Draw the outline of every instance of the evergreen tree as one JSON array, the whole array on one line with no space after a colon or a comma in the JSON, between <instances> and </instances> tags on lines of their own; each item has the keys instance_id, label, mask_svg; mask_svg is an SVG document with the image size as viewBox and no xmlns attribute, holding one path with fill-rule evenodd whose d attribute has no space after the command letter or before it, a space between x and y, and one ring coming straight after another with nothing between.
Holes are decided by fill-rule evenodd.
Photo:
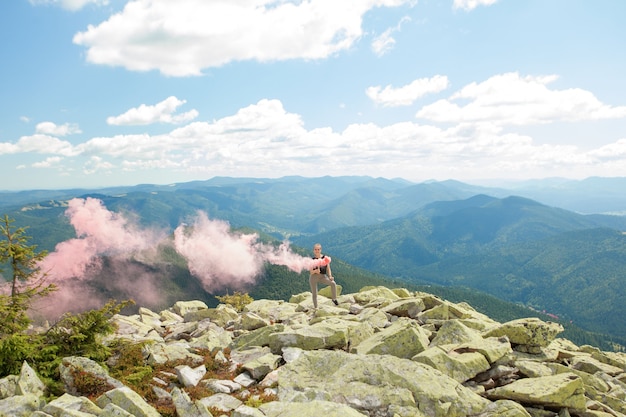
<instances>
[{"instance_id":1,"label":"evergreen tree","mask_svg":"<svg viewBox=\"0 0 626 417\"><path fill-rule=\"evenodd\" d=\"M48 255L46 251L36 252L37 245L28 245L30 237L26 235L26 227L13 227L14 220L5 215L0 222L0 274L7 268L9 273L4 282L0 291L0 338L23 331L29 326L30 322L27 312L35 298L45 296L56 289L55 285L46 283L46 274L40 270L39 263Z\"/></svg>"}]
</instances>

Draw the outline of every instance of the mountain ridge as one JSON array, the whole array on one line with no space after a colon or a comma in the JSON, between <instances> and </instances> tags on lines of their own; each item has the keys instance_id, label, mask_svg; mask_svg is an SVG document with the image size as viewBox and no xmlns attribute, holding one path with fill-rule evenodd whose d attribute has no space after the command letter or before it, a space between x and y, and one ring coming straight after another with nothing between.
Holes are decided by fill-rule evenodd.
<instances>
[{"instance_id":1,"label":"mountain ridge","mask_svg":"<svg viewBox=\"0 0 626 417\"><path fill-rule=\"evenodd\" d=\"M248 179L220 177L211 180L162 186L144 185L68 194L58 201L39 200L43 194L35 193L33 197L39 202L9 207L4 199L2 205L20 226L28 226L39 248L52 251L57 243L76 236L64 214L68 199L94 197L102 200L108 209L137 220L145 227L175 228L199 211L205 211L210 217L227 221L234 228L248 227L278 239L287 239L305 248L319 239L328 252L356 266L388 276L426 284L463 285L489 282L483 275L498 277L502 275L495 267L507 272L506 279L518 283L517 287L526 288L534 282L527 275L533 273L529 266L525 270L521 260L531 261L545 275L559 268L570 273L568 280L585 272L589 287L602 286L602 264L574 262L578 258L601 259L603 245L611 245L616 236L599 233L604 227L618 232L626 229L626 216L584 215L521 196L511 196L499 188L486 188L506 195L501 197L484 194L485 189L452 180L417 184L371 177L318 178L288 177L277 179ZM567 231L580 230L598 248L582 245L569 249ZM516 298L502 294L496 294L504 299L542 309L547 307L546 300ZM568 253L568 258L561 258L549 248L551 244ZM607 180L605 190L622 183L621 178ZM607 307L615 302L614 295L608 294ZM579 324L585 313L577 312L574 316ZM610 263L613 270L621 268L619 261ZM588 312L603 325L596 312ZM539 255L553 253L553 260ZM593 179L594 185L605 179ZM18 193L21 200L27 197Z\"/></svg>"}]
</instances>

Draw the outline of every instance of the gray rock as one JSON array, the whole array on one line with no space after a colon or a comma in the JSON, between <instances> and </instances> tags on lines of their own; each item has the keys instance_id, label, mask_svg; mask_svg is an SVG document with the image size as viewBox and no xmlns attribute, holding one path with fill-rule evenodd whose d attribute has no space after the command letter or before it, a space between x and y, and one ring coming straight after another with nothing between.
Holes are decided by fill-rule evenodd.
<instances>
[{"instance_id":1,"label":"gray rock","mask_svg":"<svg viewBox=\"0 0 626 417\"><path fill-rule=\"evenodd\" d=\"M207 372L206 368L204 364L194 368L192 368L186 365L180 365L174 368L176 372L179 382L185 387L189 387L196 386L204 376Z\"/></svg>"},{"instance_id":2,"label":"gray rock","mask_svg":"<svg viewBox=\"0 0 626 417\"><path fill-rule=\"evenodd\" d=\"M99 379L112 388L118 388L123 387L123 384L119 381L109 376L108 372L93 360L83 357L74 356L63 358L59 367L60 376L65 388L65 392L74 395L82 395L81 387L76 385L75 377L77 374L84 373L88 374L93 378Z\"/></svg>"},{"instance_id":3,"label":"gray rock","mask_svg":"<svg viewBox=\"0 0 626 417\"><path fill-rule=\"evenodd\" d=\"M45 385L26 361L24 361L21 370L20 375L17 381L17 391L16 393L20 395L33 394L37 396L44 396L47 390Z\"/></svg>"},{"instance_id":4,"label":"gray rock","mask_svg":"<svg viewBox=\"0 0 626 417\"><path fill-rule=\"evenodd\" d=\"M17 395L0 400L0 416L13 417L29 417L34 412L40 410L45 403L42 397L34 394L27 394L25 395Z\"/></svg>"},{"instance_id":5,"label":"gray rock","mask_svg":"<svg viewBox=\"0 0 626 417\"><path fill-rule=\"evenodd\" d=\"M449 377L426 365L389 355L368 355L350 354L340 351L308 351L294 361L282 366L279 372L279 397L282 402L301 402L315 400L323 400L348 405L369 415L385 415L392 405L418 410L427 416L438 417L457 417L480 413L490 402L479 396Z\"/></svg>"},{"instance_id":6,"label":"gray rock","mask_svg":"<svg viewBox=\"0 0 626 417\"><path fill-rule=\"evenodd\" d=\"M211 396L207 397L201 399L200 402L207 407L217 409L224 412L230 412L234 410L243 405L242 401L232 396L225 394L216 394Z\"/></svg>"},{"instance_id":7,"label":"gray rock","mask_svg":"<svg viewBox=\"0 0 626 417\"><path fill-rule=\"evenodd\" d=\"M82 396L74 396L66 393L52 401L43 407L42 411L54 416L62 415L72 411L79 412L88 415L100 415L102 409L87 398Z\"/></svg>"},{"instance_id":8,"label":"gray rock","mask_svg":"<svg viewBox=\"0 0 626 417\"><path fill-rule=\"evenodd\" d=\"M195 312L201 310L208 309L208 306L203 301L195 300L190 301L179 301L175 303L172 307L172 311L179 316L182 317L191 312Z\"/></svg>"},{"instance_id":9,"label":"gray rock","mask_svg":"<svg viewBox=\"0 0 626 417\"><path fill-rule=\"evenodd\" d=\"M192 401L187 393L177 387L172 389L172 399L175 406L178 417L213 417L206 405L199 401Z\"/></svg>"},{"instance_id":10,"label":"gray rock","mask_svg":"<svg viewBox=\"0 0 626 417\"><path fill-rule=\"evenodd\" d=\"M96 404L102 408L111 403L117 406L136 417L161 417L160 413L146 402L139 394L127 387L121 387L108 391L96 399Z\"/></svg>"},{"instance_id":11,"label":"gray rock","mask_svg":"<svg viewBox=\"0 0 626 417\"><path fill-rule=\"evenodd\" d=\"M363 417L363 414L357 411L353 408L343 404L338 404L334 402L315 400L306 403L298 402L291 403L277 402L273 402L261 405L259 408L263 416L270 417L318 417L322 416L327 417Z\"/></svg>"},{"instance_id":12,"label":"gray rock","mask_svg":"<svg viewBox=\"0 0 626 417\"><path fill-rule=\"evenodd\" d=\"M413 320L404 318L400 318L388 327L368 338L352 348L352 351L359 354L387 354L402 358L410 358L427 349L430 343L427 333L423 331L417 322Z\"/></svg>"},{"instance_id":13,"label":"gray rock","mask_svg":"<svg viewBox=\"0 0 626 417\"><path fill-rule=\"evenodd\" d=\"M494 337L507 336L512 344L536 346L541 347L546 347L554 340L556 336L564 330L561 324L550 322L545 322L537 318L526 318L507 322L485 332L484 337Z\"/></svg>"},{"instance_id":14,"label":"gray rock","mask_svg":"<svg viewBox=\"0 0 626 417\"><path fill-rule=\"evenodd\" d=\"M152 393L163 401L172 401L180 417L210 417L209 406L235 417L367 416L372 417L569 417L626 417L626 354L605 352L591 346L579 347L569 341L555 337L562 329L561 325L530 318L499 324L464 303L452 303L426 293L367 286L357 293L341 295L339 308L320 296L320 308L312 313L310 292L294 295L290 301L255 300L240 313L223 304L212 310L201 302L182 302L157 314L140 306L138 315L116 315L111 321L119 326L117 333L102 339L105 344L120 339L142 342L146 365L179 364L176 375L163 369L150 381ZM59 371L67 392L46 404L45 389L31 366L25 362L19 375L10 375L0 379L0 416L69 417L155 417L160 415L146 400L114 378L101 366L85 357L64 357ZM85 373L110 385L94 403L82 395L72 376ZM214 364L238 375L231 379L206 378L205 369L214 365L203 355L207 349L212 353ZM200 400L189 399L195 384L216 393ZM252 409L252 402L272 398L279 399ZM107 365L115 367L119 358L109 358Z\"/></svg>"},{"instance_id":15,"label":"gray rock","mask_svg":"<svg viewBox=\"0 0 626 417\"><path fill-rule=\"evenodd\" d=\"M521 379L510 384L490 390L486 391L487 398L494 400L505 399L544 406L564 408L569 408L580 411L586 410L586 402L582 379L573 373L566 373L558 375L534 378L529 378Z\"/></svg>"}]
</instances>

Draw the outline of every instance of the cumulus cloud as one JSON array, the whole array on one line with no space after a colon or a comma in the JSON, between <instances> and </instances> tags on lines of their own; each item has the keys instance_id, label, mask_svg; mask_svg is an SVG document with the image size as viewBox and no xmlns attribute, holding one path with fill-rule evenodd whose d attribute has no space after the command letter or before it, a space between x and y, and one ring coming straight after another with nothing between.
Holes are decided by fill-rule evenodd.
<instances>
[{"instance_id":1,"label":"cumulus cloud","mask_svg":"<svg viewBox=\"0 0 626 417\"><path fill-rule=\"evenodd\" d=\"M81 171L86 175L103 175L111 173L174 172L197 178L221 175L229 176L272 177L279 175L371 175L374 171L390 177L447 178L527 177L529 171L538 176L600 175L605 172L611 175L626 175L626 145L623 136L613 143L606 139L594 148L591 141L585 146L565 146L554 140L544 144L517 128L548 123L580 123L611 118L626 118L626 107L607 106L586 90L551 88L556 76L526 76L510 73L495 76L481 82L469 84L452 93L448 99L437 101L418 110L419 121L385 124L355 123L341 130L325 127L307 129L301 115L286 110L280 100L264 99L245 107L230 115L211 121L192 121L161 134L125 134L96 137L75 145L47 135L24 136L16 143L0 143L0 154L37 153L52 157L67 157L62 161L51 159L41 162L40 167L48 166L52 169ZM408 87L394 88L377 90L380 103L410 102L418 94ZM423 81L429 88L415 88L422 94L434 85L433 78Z\"/></svg>"},{"instance_id":2,"label":"cumulus cloud","mask_svg":"<svg viewBox=\"0 0 626 417\"><path fill-rule=\"evenodd\" d=\"M99 6L104 6L109 4L109 0L29 0L31 4L36 5L49 4L54 5L58 5L67 10L73 11L77 11L89 4L93 4Z\"/></svg>"},{"instance_id":3,"label":"cumulus cloud","mask_svg":"<svg viewBox=\"0 0 626 417\"><path fill-rule=\"evenodd\" d=\"M470 11L480 6L489 6L494 4L499 0L454 0L453 9L462 9L466 11Z\"/></svg>"},{"instance_id":4,"label":"cumulus cloud","mask_svg":"<svg viewBox=\"0 0 626 417\"><path fill-rule=\"evenodd\" d=\"M59 165L63 159L63 158L56 156L54 157L49 157L47 158L43 161L32 164L32 167L37 168L47 168L54 167Z\"/></svg>"},{"instance_id":5,"label":"cumulus cloud","mask_svg":"<svg viewBox=\"0 0 626 417\"><path fill-rule=\"evenodd\" d=\"M414 0L340 0L332 2L321 0L299 1L268 0L218 2L200 0L134 0L128 2L123 10L101 23L75 35L72 41L87 48L86 59L92 63L123 67L135 71L157 70L169 76L199 76L203 69L220 66L235 61L255 60L263 62L296 59L322 59L351 47L363 34L362 21L365 13L376 7L396 7L410 3Z\"/></svg>"},{"instance_id":6,"label":"cumulus cloud","mask_svg":"<svg viewBox=\"0 0 626 417\"><path fill-rule=\"evenodd\" d=\"M66 136L72 134L77 134L82 133L79 127L75 124L71 124L67 123L62 125L57 125L52 122L41 122L36 125L36 133L46 135L57 136Z\"/></svg>"},{"instance_id":7,"label":"cumulus cloud","mask_svg":"<svg viewBox=\"0 0 626 417\"><path fill-rule=\"evenodd\" d=\"M626 137L615 142L601 147L597 149L590 152L591 155L604 160L626 160Z\"/></svg>"},{"instance_id":8,"label":"cumulus cloud","mask_svg":"<svg viewBox=\"0 0 626 417\"><path fill-rule=\"evenodd\" d=\"M178 124L188 122L194 119L198 116L198 112L194 109L181 114L174 114L180 106L186 103L186 100L181 100L173 96L171 96L155 105L147 105L143 104L136 108L132 108L120 115L107 118L107 123L111 125L147 125L155 123L159 123Z\"/></svg>"},{"instance_id":9,"label":"cumulus cloud","mask_svg":"<svg viewBox=\"0 0 626 417\"><path fill-rule=\"evenodd\" d=\"M437 122L464 123L488 122L505 125L529 125L544 124L559 121L571 122L589 120L616 119L626 117L626 106L613 107L602 103L589 91L576 88L561 90L550 89L548 85L557 79L556 75L540 76L521 76L517 73L508 73L494 76L481 83L471 83L452 95L449 99L440 100L419 110L415 117Z\"/></svg>"},{"instance_id":10,"label":"cumulus cloud","mask_svg":"<svg viewBox=\"0 0 626 417\"><path fill-rule=\"evenodd\" d=\"M54 154L66 156L71 156L76 154L76 151L71 143L45 134L36 134L34 135L21 137L16 143L5 142L0 144L0 155L5 154L31 153L48 154Z\"/></svg>"},{"instance_id":11,"label":"cumulus cloud","mask_svg":"<svg viewBox=\"0 0 626 417\"><path fill-rule=\"evenodd\" d=\"M374 86L367 88L366 93L368 97L378 104L381 104L386 107L405 106L411 105L417 99L428 94L437 93L448 88L449 82L447 76L437 75L431 78L425 78L417 79L407 85L397 88L388 85L384 88L380 86Z\"/></svg>"}]
</instances>

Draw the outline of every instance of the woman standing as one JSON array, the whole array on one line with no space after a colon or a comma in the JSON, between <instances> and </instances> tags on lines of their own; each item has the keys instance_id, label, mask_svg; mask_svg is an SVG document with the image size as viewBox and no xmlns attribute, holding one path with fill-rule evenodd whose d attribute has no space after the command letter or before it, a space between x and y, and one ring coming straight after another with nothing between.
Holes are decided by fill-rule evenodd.
<instances>
[{"instance_id":1,"label":"woman standing","mask_svg":"<svg viewBox=\"0 0 626 417\"><path fill-rule=\"evenodd\" d=\"M312 299L314 308L317 308L317 289L318 283L329 285L331 288L332 296L332 300L335 305L338 305L337 296L336 284L331 270L330 263L324 266L319 266L313 267L310 271L310 276L309 281L312 295ZM316 243L313 248L314 255L312 259L323 259L326 257L322 253L322 244Z\"/></svg>"}]
</instances>

